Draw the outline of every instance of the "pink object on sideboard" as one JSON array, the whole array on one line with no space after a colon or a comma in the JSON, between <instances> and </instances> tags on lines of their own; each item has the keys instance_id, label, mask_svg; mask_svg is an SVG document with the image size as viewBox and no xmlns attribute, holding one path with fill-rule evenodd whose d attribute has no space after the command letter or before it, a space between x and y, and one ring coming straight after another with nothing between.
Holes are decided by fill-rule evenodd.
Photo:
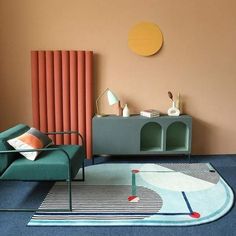
<instances>
[{"instance_id":1,"label":"pink object on sideboard","mask_svg":"<svg viewBox=\"0 0 236 236\"><path fill-rule=\"evenodd\" d=\"M93 83L92 79L93 75L93 51L57 51L31 51L31 66L32 86L33 126L44 132L75 130L80 132L85 139L87 157L92 158L92 138L93 92ZM53 141L57 144L78 144L79 142L77 135L56 135Z\"/></svg>"}]
</instances>

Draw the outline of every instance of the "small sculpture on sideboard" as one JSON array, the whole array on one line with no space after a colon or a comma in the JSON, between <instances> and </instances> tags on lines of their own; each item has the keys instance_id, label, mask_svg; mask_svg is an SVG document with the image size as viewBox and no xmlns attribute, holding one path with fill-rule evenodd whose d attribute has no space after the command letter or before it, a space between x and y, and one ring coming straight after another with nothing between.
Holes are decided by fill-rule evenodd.
<instances>
[{"instance_id":1,"label":"small sculpture on sideboard","mask_svg":"<svg viewBox=\"0 0 236 236\"><path fill-rule=\"evenodd\" d=\"M130 115L129 109L127 104L126 103L123 109L123 117L129 117Z\"/></svg>"},{"instance_id":2,"label":"small sculpture on sideboard","mask_svg":"<svg viewBox=\"0 0 236 236\"><path fill-rule=\"evenodd\" d=\"M180 95L178 92L178 96L176 101L174 100L173 95L170 91L168 91L168 95L169 97L172 101L172 107L169 108L167 113L168 113L169 116L179 116L180 114Z\"/></svg>"}]
</instances>

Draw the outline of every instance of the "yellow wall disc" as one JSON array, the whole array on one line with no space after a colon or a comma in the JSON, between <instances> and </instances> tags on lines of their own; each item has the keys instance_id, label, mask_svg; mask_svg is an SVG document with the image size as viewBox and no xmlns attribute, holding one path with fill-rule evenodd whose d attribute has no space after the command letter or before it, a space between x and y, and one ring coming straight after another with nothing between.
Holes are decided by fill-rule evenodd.
<instances>
[{"instance_id":1,"label":"yellow wall disc","mask_svg":"<svg viewBox=\"0 0 236 236\"><path fill-rule=\"evenodd\" d=\"M154 54L162 47L163 41L163 36L158 26L153 23L143 22L134 26L130 31L128 37L128 45L131 50L139 55L144 56L149 56Z\"/></svg>"}]
</instances>

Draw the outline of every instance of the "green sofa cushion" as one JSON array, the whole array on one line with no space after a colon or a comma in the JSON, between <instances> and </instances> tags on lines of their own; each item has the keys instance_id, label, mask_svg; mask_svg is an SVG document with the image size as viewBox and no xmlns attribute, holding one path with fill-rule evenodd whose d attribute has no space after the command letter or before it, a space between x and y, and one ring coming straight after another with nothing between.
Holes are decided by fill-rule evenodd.
<instances>
[{"instance_id":1,"label":"green sofa cushion","mask_svg":"<svg viewBox=\"0 0 236 236\"><path fill-rule=\"evenodd\" d=\"M1 177L1 179L10 180L36 180L34 181L41 180L64 180L68 179L68 163L67 158L63 152L57 150L55 151L45 151L41 152L37 159L34 161L27 160L26 158L22 157L16 160L9 166ZM70 158L71 162L71 177L74 178L78 172L78 171L82 165L85 156L84 153L84 148L78 145L53 145L49 148L58 147L64 149L68 154Z\"/></svg>"},{"instance_id":2,"label":"green sofa cushion","mask_svg":"<svg viewBox=\"0 0 236 236\"><path fill-rule=\"evenodd\" d=\"M30 127L26 125L22 124L19 124L15 126L4 131L0 133L0 150L3 151L10 150L14 149L7 143L7 140L14 138L26 132ZM21 156L19 153L8 153L6 154L1 154L0 157L0 175L4 172L7 167L17 158Z\"/></svg>"}]
</instances>

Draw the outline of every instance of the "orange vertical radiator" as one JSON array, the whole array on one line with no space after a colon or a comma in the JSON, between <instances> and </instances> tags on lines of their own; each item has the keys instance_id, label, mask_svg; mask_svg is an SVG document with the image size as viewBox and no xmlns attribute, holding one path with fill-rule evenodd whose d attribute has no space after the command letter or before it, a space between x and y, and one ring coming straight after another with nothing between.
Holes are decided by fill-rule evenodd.
<instances>
[{"instance_id":1,"label":"orange vertical radiator","mask_svg":"<svg viewBox=\"0 0 236 236\"><path fill-rule=\"evenodd\" d=\"M69 131L67 130L79 131L83 136L85 140L87 158L92 158L92 122L93 108L92 99L93 91L92 83L93 71L93 51L31 51L31 69L32 85L33 125L43 132L60 131ZM54 142L57 144L79 144L78 137L72 134L60 135L59 134L54 137Z\"/></svg>"}]
</instances>

